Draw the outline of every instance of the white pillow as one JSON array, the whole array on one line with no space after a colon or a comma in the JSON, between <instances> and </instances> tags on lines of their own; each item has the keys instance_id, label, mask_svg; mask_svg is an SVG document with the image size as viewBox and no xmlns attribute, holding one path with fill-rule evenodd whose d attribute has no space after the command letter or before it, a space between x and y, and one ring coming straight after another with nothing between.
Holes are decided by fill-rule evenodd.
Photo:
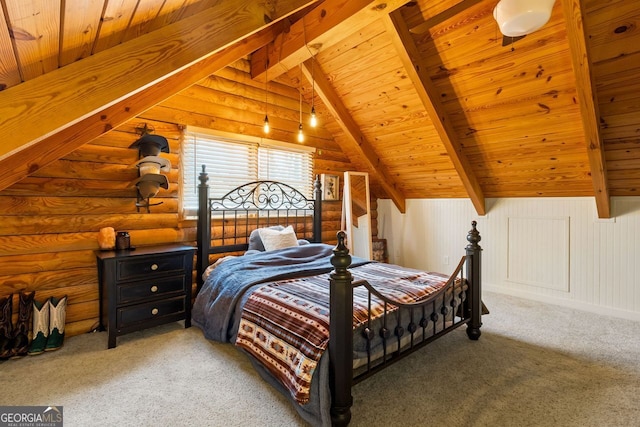
<instances>
[{"instance_id":1,"label":"white pillow","mask_svg":"<svg viewBox=\"0 0 640 427\"><path fill-rule=\"evenodd\" d=\"M260 235L260 229L254 229L250 234L247 251L256 250L262 252L266 250L261 240ZM279 231L284 229L284 227L280 225L275 226L267 227L266 228L277 230Z\"/></svg>"},{"instance_id":2,"label":"white pillow","mask_svg":"<svg viewBox=\"0 0 640 427\"><path fill-rule=\"evenodd\" d=\"M266 228L259 229L259 234L266 251L268 251L290 247L298 246L297 238L291 225L281 230L277 230Z\"/></svg>"}]
</instances>

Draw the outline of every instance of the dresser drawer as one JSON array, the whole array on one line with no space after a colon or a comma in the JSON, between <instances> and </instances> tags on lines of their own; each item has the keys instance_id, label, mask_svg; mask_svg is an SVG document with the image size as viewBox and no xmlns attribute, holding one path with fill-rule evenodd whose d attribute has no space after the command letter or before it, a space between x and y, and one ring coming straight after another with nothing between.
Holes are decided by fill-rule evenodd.
<instances>
[{"instance_id":1,"label":"dresser drawer","mask_svg":"<svg viewBox=\"0 0 640 427\"><path fill-rule=\"evenodd\" d=\"M147 301L151 298L162 297L168 297L176 295L184 294L185 290L185 276L181 275L164 278L158 278L158 279L119 285L117 287L117 304L124 304Z\"/></svg>"},{"instance_id":2,"label":"dresser drawer","mask_svg":"<svg viewBox=\"0 0 640 427\"><path fill-rule=\"evenodd\" d=\"M96 251L99 282L100 308L100 320L99 329L108 331L107 348L116 347L116 338L122 335L176 321L184 321L185 328L191 327L191 316L192 274L194 247L177 244L141 246L134 250L116 251Z\"/></svg>"},{"instance_id":3,"label":"dresser drawer","mask_svg":"<svg viewBox=\"0 0 640 427\"><path fill-rule=\"evenodd\" d=\"M185 297L176 297L169 299L163 300L121 308L117 309L117 328L125 328L135 324L163 318L185 312Z\"/></svg>"},{"instance_id":4,"label":"dresser drawer","mask_svg":"<svg viewBox=\"0 0 640 427\"><path fill-rule=\"evenodd\" d=\"M175 254L170 254L166 255L157 255L153 257L130 257L117 260L117 280L128 280L128 279L145 277L151 274L156 274L179 271L183 271L184 267L183 263L184 261L183 257Z\"/></svg>"}]
</instances>

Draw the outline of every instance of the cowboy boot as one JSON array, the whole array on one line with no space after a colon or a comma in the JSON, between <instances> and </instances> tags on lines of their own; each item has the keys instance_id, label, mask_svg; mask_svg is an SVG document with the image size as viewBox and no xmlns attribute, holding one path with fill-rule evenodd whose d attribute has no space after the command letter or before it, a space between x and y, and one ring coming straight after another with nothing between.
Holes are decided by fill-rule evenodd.
<instances>
[{"instance_id":1,"label":"cowboy boot","mask_svg":"<svg viewBox=\"0 0 640 427\"><path fill-rule=\"evenodd\" d=\"M31 327L31 321L33 310L33 302L35 295L35 290L30 293L21 292L19 295L19 309L17 322L13 331L12 353L10 357L15 358L26 356L29 345L29 334Z\"/></svg>"},{"instance_id":2,"label":"cowboy boot","mask_svg":"<svg viewBox=\"0 0 640 427\"><path fill-rule=\"evenodd\" d=\"M49 334L50 304L50 299L48 299L43 303L33 300L33 338L28 351L28 355L37 355L44 352Z\"/></svg>"},{"instance_id":3,"label":"cowboy boot","mask_svg":"<svg viewBox=\"0 0 640 427\"><path fill-rule=\"evenodd\" d=\"M11 355L13 333L12 316L13 293L7 297L0 298L0 359L8 359Z\"/></svg>"},{"instance_id":4,"label":"cowboy boot","mask_svg":"<svg viewBox=\"0 0 640 427\"><path fill-rule=\"evenodd\" d=\"M64 298L58 299L51 297L50 302L49 336L45 347L45 351L50 351L59 349L63 345L65 326L66 316L67 296L62 297Z\"/></svg>"}]
</instances>

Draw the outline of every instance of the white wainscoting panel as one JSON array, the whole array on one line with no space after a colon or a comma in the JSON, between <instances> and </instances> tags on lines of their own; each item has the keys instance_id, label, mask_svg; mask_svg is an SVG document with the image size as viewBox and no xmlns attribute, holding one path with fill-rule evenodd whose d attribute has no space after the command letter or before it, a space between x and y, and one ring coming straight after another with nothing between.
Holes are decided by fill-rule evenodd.
<instances>
[{"instance_id":1,"label":"white wainscoting panel","mask_svg":"<svg viewBox=\"0 0 640 427\"><path fill-rule=\"evenodd\" d=\"M594 198L586 197L568 198L528 198L486 199L487 216L478 216L469 199L408 199L406 214L401 214L390 200L378 200L378 225L379 237L387 239L390 261L397 264L433 271L449 272L463 253L466 245L466 236L472 220L477 221L482 240L483 289L640 321L640 197L612 197L612 220L598 220ZM546 274L526 270L525 259L530 256L526 252L532 250L537 268ZM534 239L553 239L551 245Z\"/></svg>"},{"instance_id":2,"label":"white wainscoting panel","mask_svg":"<svg viewBox=\"0 0 640 427\"><path fill-rule=\"evenodd\" d=\"M508 247L507 280L518 283L569 292L569 218L534 218L508 217Z\"/></svg>"}]
</instances>

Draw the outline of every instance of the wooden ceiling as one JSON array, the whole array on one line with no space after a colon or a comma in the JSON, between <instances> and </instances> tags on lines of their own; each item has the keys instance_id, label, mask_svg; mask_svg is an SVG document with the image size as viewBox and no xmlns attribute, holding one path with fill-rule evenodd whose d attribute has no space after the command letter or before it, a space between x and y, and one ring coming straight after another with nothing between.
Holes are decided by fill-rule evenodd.
<instances>
[{"instance_id":1,"label":"wooden ceiling","mask_svg":"<svg viewBox=\"0 0 640 427\"><path fill-rule=\"evenodd\" d=\"M0 190L241 58L251 57L252 74L257 81L287 77L299 82L305 97L311 99L312 79L315 98L325 114L323 123L357 170L370 172L372 189L378 197L391 198L402 212L407 198L469 198L480 215L487 211L485 198L594 196L599 217L611 217L610 196L638 196L640 179L640 10L633 0L556 0L551 19L543 28L505 47L492 12L498 0L329 0L319 1L291 0L270 2L199 0L0 0L5 24L0 31Z\"/></svg>"}]
</instances>

